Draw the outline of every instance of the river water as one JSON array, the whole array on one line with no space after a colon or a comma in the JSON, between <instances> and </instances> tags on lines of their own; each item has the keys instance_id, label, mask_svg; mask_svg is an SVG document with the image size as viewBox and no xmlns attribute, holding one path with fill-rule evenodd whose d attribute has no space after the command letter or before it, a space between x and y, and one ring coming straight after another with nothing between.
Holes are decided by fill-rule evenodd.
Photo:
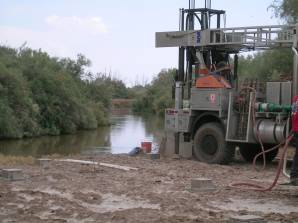
<instances>
[{"instance_id":1,"label":"river water","mask_svg":"<svg viewBox=\"0 0 298 223\"><path fill-rule=\"evenodd\" d=\"M0 154L18 156L27 156L40 157L46 155L50 155L57 154L61 155L84 154L89 154L91 155L106 152L116 154L123 153L127 153L137 146L140 146L141 141L149 141L154 143L158 143L162 135L163 121L161 118L154 116L140 116L129 114L122 114L120 113L111 115L111 121L112 125L108 127L101 127L94 131L81 131L74 135L52 136L46 136L37 138L18 140L4 140L0 141Z\"/></svg>"}]
</instances>

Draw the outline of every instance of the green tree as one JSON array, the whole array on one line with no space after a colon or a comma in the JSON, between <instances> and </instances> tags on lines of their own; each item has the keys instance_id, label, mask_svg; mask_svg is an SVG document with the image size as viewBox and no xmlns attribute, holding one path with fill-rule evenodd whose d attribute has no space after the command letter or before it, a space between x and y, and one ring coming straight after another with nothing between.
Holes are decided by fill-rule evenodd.
<instances>
[{"instance_id":1,"label":"green tree","mask_svg":"<svg viewBox=\"0 0 298 223\"><path fill-rule=\"evenodd\" d=\"M94 129L101 125L107 124L108 120L108 111L110 102L110 98L108 91L103 90L103 86L96 85L94 81L86 81L85 79L89 74L86 70L86 66L90 66L90 61L80 54L76 60L65 58L59 58L51 57L45 52L33 50L28 48L14 49L8 47L0 46L0 110L1 114L0 119L0 139L5 138L14 138L31 137L48 134L53 135L74 133L78 130Z\"/></svg>"},{"instance_id":2,"label":"green tree","mask_svg":"<svg viewBox=\"0 0 298 223\"><path fill-rule=\"evenodd\" d=\"M246 57L244 56L240 56L239 61L239 69L240 79L243 80L247 78L252 79L257 79L261 81L275 81L280 80L280 76L289 76L292 74L293 64L293 55L290 49L282 49L278 50L272 50L258 53L253 56L250 55Z\"/></svg>"},{"instance_id":3,"label":"green tree","mask_svg":"<svg viewBox=\"0 0 298 223\"><path fill-rule=\"evenodd\" d=\"M177 69L163 69L158 75L152 82L151 84L145 87L146 91L140 91L136 100L133 105L133 110L136 112L152 112L160 115L164 115L164 110L173 106L174 103L172 97L171 93L172 91L173 79Z\"/></svg>"},{"instance_id":4,"label":"green tree","mask_svg":"<svg viewBox=\"0 0 298 223\"><path fill-rule=\"evenodd\" d=\"M89 74L85 72L85 67L87 67L91 66L91 61L81 54L78 54L77 56L77 60L75 61L71 59L67 58L62 59L59 61L66 71L67 71L75 78L80 79L85 78L89 76Z\"/></svg>"},{"instance_id":5,"label":"green tree","mask_svg":"<svg viewBox=\"0 0 298 223\"><path fill-rule=\"evenodd\" d=\"M102 86L103 88L106 92L106 94L110 94L110 97L114 99L117 98L125 99L129 98L129 91L128 89L122 80L119 80L115 78L112 78L111 75L108 75L99 73L94 81L97 86Z\"/></svg>"},{"instance_id":6,"label":"green tree","mask_svg":"<svg viewBox=\"0 0 298 223\"><path fill-rule=\"evenodd\" d=\"M266 51L258 53L253 56L244 57L240 57L239 69L240 79L251 78L258 79L262 81L267 81L280 80L282 77L286 79L290 79L293 72L293 54L291 49L278 49L274 50ZM298 0L275 0L270 7L274 10L276 16L281 19L288 23L298 23Z\"/></svg>"},{"instance_id":7,"label":"green tree","mask_svg":"<svg viewBox=\"0 0 298 223\"><path fill-rule=\"evenodd\" d=\"M274 9L275 13L276 16L280 18L285 20L288 23L297 23L298 21L298 1L296 0L275 0L270 7Z\"/></svg>"}]
</instances>

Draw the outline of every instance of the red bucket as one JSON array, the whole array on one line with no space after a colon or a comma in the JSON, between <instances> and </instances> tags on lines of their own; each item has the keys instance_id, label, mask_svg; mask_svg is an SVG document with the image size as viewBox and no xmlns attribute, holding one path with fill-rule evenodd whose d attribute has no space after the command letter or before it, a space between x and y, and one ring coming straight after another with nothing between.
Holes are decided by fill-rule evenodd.
<instances>
[{"instance_id":1,"label":"red bucket","mask_svg":"<svg viewBox=\"0 0 298 223\"><path fill-rule=\"evenodd\" d=\"M141 147L145 153L151 153L152 147L152 142L141 142Z\"/></svg>"}]
</instances>

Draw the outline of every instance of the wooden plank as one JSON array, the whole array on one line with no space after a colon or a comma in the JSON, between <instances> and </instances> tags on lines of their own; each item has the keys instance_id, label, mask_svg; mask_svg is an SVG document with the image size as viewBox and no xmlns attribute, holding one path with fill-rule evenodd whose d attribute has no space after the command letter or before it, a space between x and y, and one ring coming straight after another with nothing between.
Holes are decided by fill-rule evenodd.
<instances>
[{"instance_id":1,"label":"wooden plank","mask_svg":"<svg viewBox=\"0 0 298 223\"><path fill-rule=\"evenodd\" d=\"M88 161L79 160L69 159L58 159L60 160L55 160L53 161L64 162L76 163L81 164L92 165L96 165L100 164L98 162Z\"/></svg>"},{"instance_id":2,"label":"wooden plank","mask_svg":"<svg viewBox=\"0 0 298 223\"><path fill-rule=\"evenodd\" d=\"M125 166L116 165L112 164L105 163L101 163L98 165L103 166L113 168L119 169L127 171L134 170L139 170L136 168Z\"/></svg>"},{"instance_id":3,"label":"wooden plank","mask_svg":"<svg viewBox=\"0 0 298 223\"><path fill-rule=\"evenodd\" d=\"M57 159L53 161L64 162L73 163L89 165L96 165L112 168L126 171L135 170L139 170L136 168L127 166L123 166L114 164L105 163L101 163L90 161L79 160L69 159L58 159L57 161Z\"/></svg>"}]
</instances>

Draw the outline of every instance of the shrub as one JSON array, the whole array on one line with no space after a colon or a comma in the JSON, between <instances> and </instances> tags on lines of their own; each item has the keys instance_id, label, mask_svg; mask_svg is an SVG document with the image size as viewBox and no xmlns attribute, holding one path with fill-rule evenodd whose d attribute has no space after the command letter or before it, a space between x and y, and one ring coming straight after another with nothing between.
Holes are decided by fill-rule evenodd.
<instances>
[{"instance_id":1,"label":"shrub","mask_svg":"<svg viewBox=\"0 0 298 223\"><path fill-rule=\"evenodd\" d=\"M89 82L81 79L85 74L84 66L89 65L90 61L80 54L77 60L53 58L46 53L39 51L35 51L27 48L18 50L2 46L0 49L0 92L1 96L0 101L0 138L15 138L30 137L48 134L49 135L69 134L74 133L78 130L94 129L101 125L108 124L108 108L110 103L111 95L108 91L106 92L103 86L97 85L93 82Z\"/></svg>"}]
</instances>

